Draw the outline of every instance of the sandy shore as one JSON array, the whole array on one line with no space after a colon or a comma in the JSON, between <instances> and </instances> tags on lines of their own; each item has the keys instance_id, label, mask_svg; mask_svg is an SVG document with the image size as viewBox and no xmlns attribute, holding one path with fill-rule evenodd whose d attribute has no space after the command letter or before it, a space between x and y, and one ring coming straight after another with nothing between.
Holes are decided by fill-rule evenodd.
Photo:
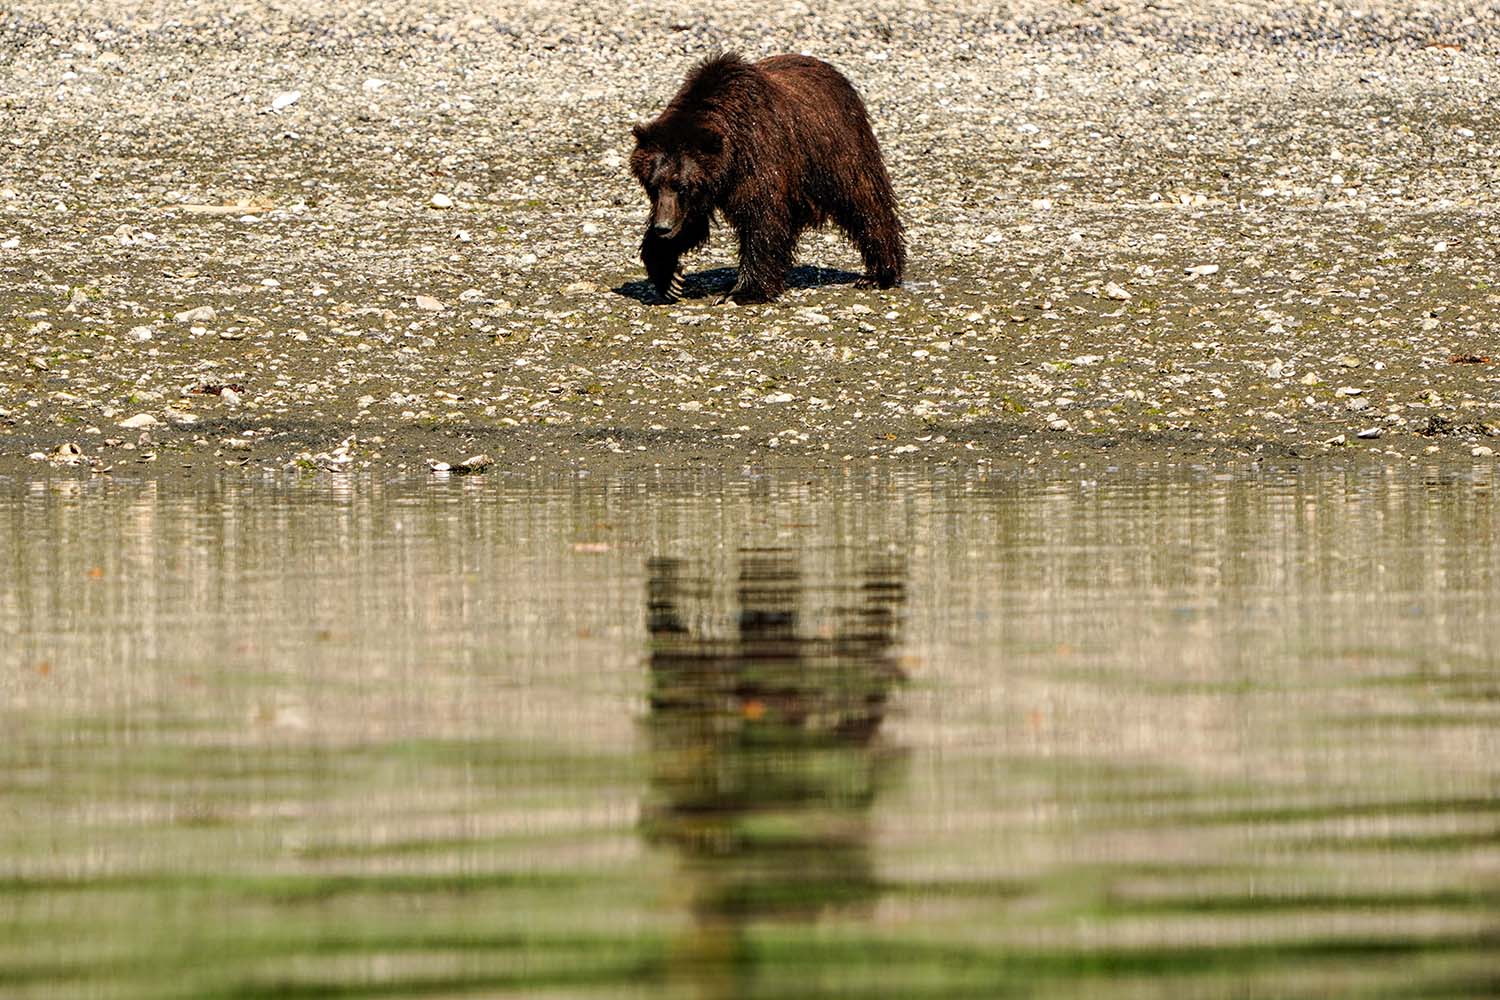
<instances>
[{"instance_id":1,"label":"sandy shore","mask_svg":"<svg viewBox=\"0 0 1500 1000\"><path fill-rule=\"evenodd\" d=\"M813 4L768 25L760 6L578 4L336 3L18 3L0 14L0 473L317 468L401 472L484 452L501 468L520 463L1018 463L1120 456L1165 460L1481 459L1500 446L1500 322L1496 153L1500 127L1500 4L1282 3L956 4ZM809 52L839 65L865 94L910 227L910 281L887 294L853 289L858 257L835 232L808 236L788 295L766 306L712 305L733 278L733 244L723 230L689 262L690 298L672 306L651 304L635 253L646 203L626 171L631 123L654 115L693 61L717 50Z\"/></svg>"}]
</instances>

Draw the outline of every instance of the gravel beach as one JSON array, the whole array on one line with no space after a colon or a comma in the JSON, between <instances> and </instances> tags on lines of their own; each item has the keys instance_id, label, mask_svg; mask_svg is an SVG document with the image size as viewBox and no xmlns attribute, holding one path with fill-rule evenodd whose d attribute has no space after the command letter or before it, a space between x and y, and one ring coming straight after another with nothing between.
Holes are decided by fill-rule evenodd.
<instances>
[{"instance_id":1,"label":"gravel beach","mask_svg":"<svg viewBox=\"0 0 1500 1000\"><path fill-rule=\"evenodd\" d=\"M393 2L164 3L19 0L0 10L0 476L202 473L226 468L415 471L484 454L497 466L1045 462L1100 458L1204 462L1452 459L1489 461L1500 444L1500 177L1500 5L1467 3L904 3L761 5ZM911 259L906 285L884 293L853 288L859 257L833 230L804 238L788 294L772 305L715 305L734 279L734 242L722 227L688 263L688 297L672 306L653 303L636 254L647 202L627 172L631 124L656 114L695 61L720 50L809 53L839 66L864 94L905 215Z\"/></svg>"}]
</instances>

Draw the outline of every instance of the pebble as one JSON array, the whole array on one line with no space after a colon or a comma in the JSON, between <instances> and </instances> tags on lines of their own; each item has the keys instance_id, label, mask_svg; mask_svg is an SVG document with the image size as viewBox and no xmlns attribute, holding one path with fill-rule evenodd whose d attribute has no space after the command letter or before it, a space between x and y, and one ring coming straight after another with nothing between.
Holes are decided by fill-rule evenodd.
<instances>
[{"instance_id":1,"label":"pebble","mask_svg":"<svg viewBox=\"0 0 1500 1000\"><path fill-rule=\"evenodd\" d=\"M139 429L159 426L162 422L149 413L140 413L117 423L117 426L128 429Z\"/></svg>"},{"instance_id":2,"label":"pebble","mask_svg":"<svg viewBox=\"0 0 1500 1000\"><path fill-rule=\"evenodd\" d=\"M127 334L130 339L140 342L151 341L154 337L154 331L152 327L148 325L140 325L130 329Z\"/></svg>"},{"instance_id":3,"label":"pebble","mask_svg":"<svg viewBox=\"0 0 1500 1000\"><path fill-rule=\"evenodd\" d=\"M1130 300L1132 296L1124 287L1112 281L1106 284L1103 288L1103 294L1107 297L1111 299L1122 301Z\"/></svg>"},{"instance_id":4,"label":"pebble","mask_svg":"<svg viewBox=\"0 0 1500 1000\"><path fill-rule=\"evenodd\" d=\"M1480 445L1472 448L1470 454L1474 457L1492 457L1494 453L1492 447Z\"/></svg>"},{"instance_id":5,"label":"pebble","mask_svg":"<svg viewBox=\"0 0 1500 1000\"><path fill-rule=\"evenodd\" d=\"M416 295L415 302L417 308L427 311L435 312L442 311L446 308L443 302L433 297L425 295Z\"/></svg>"},{"instance_id":6,"label":"pebble","mask_svg":"<svg viewBox=\"0 0 1500 1000\"><path fill-rule=\"evenodd\" d=\"M219 397L224 404L231 407L235 407L239 406L241 402L241 398L240 394L230 387L226 386L220 390Z\"/></svg>"},{"instance_id":7,"label":"pebble","mask_svg":"<svg viewBox=\"0 0 1500 1000\"><path fill-rule=\"evenodd\" d=\"M278 94L273 100L271 104L272 110L278 112L287 108L299 101L302 95L300 91L293 90Z\"/></svg>"},{"instance_id":8,"label":"pebble","mask_svg":"<svg viewBox=\"0 0 1500 1000\"><path fill-rule=\"evenodd\" d=\"M1361 439L1380 439L1383 435L1383 429L1379 427L1371 427L1359 431L1356 436Z\"/></svg>"},{"instance_id":9,"label":"pebble","mask_svg":"<svg viewBox=\"0 0 1500 1000\"><path fill-rule=\"evenodd\" d=\"M1209 276L1218 273L1220 268L1218 264L1209 263L1190 266L1185 269L1186 273L1198 276Z\"/></svg>"},{"instance_id":10,"label":"pebble","mask_svg":"<svg viewBox=\"0 0 1500 1000\"><path fill-rule=\"evenodd\" d=\"M440 192L432 195L429 203L432 208L437 209L447 209L453 207L453 201L449 196Z\"/></svg>"}]
</instances>

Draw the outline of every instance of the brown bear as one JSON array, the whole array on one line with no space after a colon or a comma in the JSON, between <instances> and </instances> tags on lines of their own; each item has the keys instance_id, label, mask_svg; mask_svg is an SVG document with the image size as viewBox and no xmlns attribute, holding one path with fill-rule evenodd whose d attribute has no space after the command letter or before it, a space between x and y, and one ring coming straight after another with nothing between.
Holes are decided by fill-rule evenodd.
<instances>
[{"instance_id":1,"label":"brown bear","mask_svg":"<svg viewBox=\"0 0 1500 1000\"><path fill-rule=\"evenodd\" d=\"M739 240L739 277L727 297L742 303L775 299L782 291L800 233L832 221L846 233L862 255L866 271L859 286L889 288L901 282L905 264L903 232L889 178L863 102L849 81L829 64L806 56L782 55L751 63L726 53L695 66L665 110L650 123L635 126L631 169L651 199L651 215L640 252L650 281L666 300L678 298L683 286L679 257L707 241L710 217L716 209L735 230Z\"/></svg>"}]
</instances>

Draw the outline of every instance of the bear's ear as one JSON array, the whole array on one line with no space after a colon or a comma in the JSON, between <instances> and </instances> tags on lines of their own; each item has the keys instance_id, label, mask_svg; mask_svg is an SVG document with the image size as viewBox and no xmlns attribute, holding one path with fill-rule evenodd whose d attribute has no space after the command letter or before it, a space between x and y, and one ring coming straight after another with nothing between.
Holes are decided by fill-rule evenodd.
<instances>
[{"instance_id":1,"label":"bear's ear","mask_svg":"<svg viewBox=\"0 0 1500 1000\"><path fill-rule=\"evenodd\" d=\"M638 143L644 143L648 135L648 131L646 125L642 124L635 124L632 128L632 132L633 136Z\"/></svg>"}]
</instances>

